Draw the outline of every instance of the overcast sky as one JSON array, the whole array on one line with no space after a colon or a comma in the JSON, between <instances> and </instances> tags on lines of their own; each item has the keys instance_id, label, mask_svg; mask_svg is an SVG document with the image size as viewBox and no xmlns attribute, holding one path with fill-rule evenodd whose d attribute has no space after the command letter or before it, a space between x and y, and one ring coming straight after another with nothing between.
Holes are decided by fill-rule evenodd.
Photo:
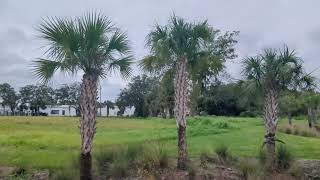
<instances>
[{"instance_id":1,"label":"overcast sky","mask_svg":"<svg viewBox=\"0 0 320 180\"><path fill-rule=\"evenodd\" d=\"M304 59L307 71L312 71L320 66L318 58L320 54L320 0L314 0L215 0L85 0L0 0L0 83L8 82L16 88L29 84L37 83L30 71L30 63L36 58L43 57L41 49L42 43L37 37L36 29L42 18L53 16L80 16L89 11L96 10L105 14L119 27L128 32L136 59L140 59L149 52L145 47L145 37L153 27L155 23L165 24L172 12L191 21L208 19L210 25L223 31L240 31L236 48L239 57L231 62L227 63L227 71L234 77L240 77L240 60L245 56L258 54L264 48L272 47L279 48L285 43L291 48L297 49L298 55ZM120 79L117 74L102 81L103 99L114 99L118 94L120 89L125 87L127 82ZM80 80L80 75L73 77L58 73L49 85L55 86ZM314 74L318 79L320 74L317 70Z\"/></svg>"}]
</instances>

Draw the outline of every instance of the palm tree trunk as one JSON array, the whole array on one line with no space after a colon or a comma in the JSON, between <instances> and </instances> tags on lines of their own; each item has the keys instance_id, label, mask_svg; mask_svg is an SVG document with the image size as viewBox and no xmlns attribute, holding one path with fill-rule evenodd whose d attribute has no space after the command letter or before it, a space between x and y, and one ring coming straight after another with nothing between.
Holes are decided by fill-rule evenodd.
<instances>
[{"instance_id":1,"label":"palm tree trunk","mask_svg":"<svg viewBox=\"0 0 320 180\"><path fill-rule=\"evenodd\" d=\"M96 131L96 114L97 106L96 108L97 92L97 83L98 79L96 77L84 74L81 90L80 107L81 114L80 125L81 143L81 147L80 180L91 180L92 178L91 171L92 167L91 158L91 152L93 141L94 136Z\"/></svg>"},{"instance_id":2,"label":"palm tree trunk","mask_svg":"<svg viewBox=\"0 0 320 180\"><path fill-rule=\"evenodd\" d=\"M266 129L265 139L266 149L267 154L266 155L266 168L269 170L273 170L275 166L275 137L278 120L278 92L273 89L269 89L267 93L265 98L264 115L264 121Z\"/></svg>"},{"instance_id":3,"label":"palm tree trunk","mask_svg":"<svg viewBox=\"0 0 320 180\"><path fill-rule=\"evenodd\" d=\"M175 116L178 129L178 160L177 165L178 169L185 170L186 170L187 166L187 151L186 130L186 121L187 99L187 80L186 63L186 59L181 59L181 60L177 62L177 66L175 80Z\"/></svg>"}]
</instances>

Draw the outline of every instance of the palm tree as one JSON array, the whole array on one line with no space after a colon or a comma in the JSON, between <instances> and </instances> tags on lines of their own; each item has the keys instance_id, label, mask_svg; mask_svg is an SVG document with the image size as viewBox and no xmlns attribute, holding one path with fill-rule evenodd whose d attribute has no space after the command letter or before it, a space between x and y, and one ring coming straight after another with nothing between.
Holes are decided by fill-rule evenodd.
<instances>
[{"instance_id":1,"label":"palm tree","mask_svg":"<svg viewBox=\"0 0 320 180\"><path fill-rule=\"evenodd\" d=\"M171 70L175 72L174 82L175 92L174 90L175 98L175 106L174 110L178 131L178 157L177 168L184 170L187 168L187 153L186 130L187 125L186 120L187 106L188 96L187 98L188 82L188 72L201 56L205 56L209 52L208 47L213 39L213 33L212 28L208 25L206 21L198 23L188 23L183 19L173 15L170 19L169 24L165 26L156 25L155 29L148 34L147 39L147 46L149 46L151 51L151 55L143 59L141 63L143 69L150 72L155 72L159 74L164 74L168 71Z\"/></svg>"},{"instance_id":2,"label":"palm tree","mask_svg":"<svg viewBox=\"0 0 320 180\"><path fill-rule=\"evenodd\" d=\"M75 18L50 18L43 21L39 28L41 38L48 42L46 52L46 58L42 58L34 61L34 72L37 77L44 82L47 82L54 74L58 70L72 74L76 74L80 70L83 74L81 87L80 108L81 114L80 123L81 145L81 179L91 179L91 153L94 136L96 132L97 94L97 86L100 78L104 78L113 72L119 70L121 75L125 78L129 77L131 70L130 66L132 58L129 43L126 34L114 27L109 19L102 14L94 13L89 13L84 16Z\"/></svg>"},{"instance_id":3,"label":"palm tree","mask_svg":"<svg viewBox=\"0 0 320 180\"><path fill-rule=\"evenodd\" d=\"M111 101L107 100L107 101L103 103L106 105L107 109L107 117L109 117L109 111L110 109L114 109L114 107L115 109L114 104L116 104Z\"/></svg>"},{"instance_id":4,"label":"palm tree","mask_svg":"<svg viewBox=\"0 0 320 180\"><path fill-rule=\"evenodd\" d=\"M265 139L264 144L266 145L267 157L266 167L271 170L272 170L275 160L275 143L277 140L275 136L278 120L278 100L280 92L284 90L289 89L295 88L300 85L305 76L302 65L302 60L296 56L295 51L290 51L286 46L282 49L278 50L272 49L268 49L258 56L245 58L243 62L244 68L243 72L248 80L253 80L257 86L263 90L265 96L264 107L264 122L266 129Z\"/></svg>"}]
</instances>

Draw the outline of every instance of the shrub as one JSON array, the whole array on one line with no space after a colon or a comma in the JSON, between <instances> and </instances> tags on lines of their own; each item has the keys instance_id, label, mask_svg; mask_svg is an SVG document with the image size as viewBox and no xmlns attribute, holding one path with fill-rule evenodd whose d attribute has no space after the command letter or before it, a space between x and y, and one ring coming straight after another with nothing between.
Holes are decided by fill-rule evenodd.
<instances>
[{"instance_id":1,"label":"shrub","mask_svg":"<svg viewBox=\"0 0 320 180\"><path fill-rule=\"evenodd\" d=\"M137 155L139 151L141 145L129 144L131 145L125 146L115 146L111 148L109 148L96 154L95 158L97 163L98 169L100 173L100 176L105 177L103 178L109 177L120 178L124 177L128 174L129 168L130 166L134 166L134 163Z\"/></svg>"},{"instance_id":2,"label":"shrub","mask_svg":"<svg viewBox=\"0 0 320 180\"><path fill-rule=\"evenodd\" d=\"M208 125L212 125L212 121L209 119L202 119L201 121L201 125L208 126Z\"/></svg>"},{"instance_id":3,"label":"shrub","mask_svg":"<svg viewBox=\"0 0 320 180\"><path fill-rule=\"evenodd\" d=\"M70 164L68 164L65 168L61 169L59 169L53 172L52 177L53 180L76 180L80 178L79 170L80 168L80 155L76 155L78 156L75 156L71 159Z\"/></svg>"},{"instance_id":4,"label":"shrub","mask_svg":"<svg viewBox=\"0 0 320 180\"><path fill-rule=\"evenodd\" d=\"M223 144L220 145L219 145L215 148L215 152L218 156L220 160L226 161L229 156L230 156L229 151L227 146Z\"/></svg>"},{"instance_id":5,"label":"shrub","mask_svg":"<svg viewBox=\"0 0 320 180\"><path fill-rule=\"evenodd\" d=\"M114 159L116 155L116 151L115 149L117 148L110 148L105 150L101 150L96 154L95 155L95 159L97 163L97 165L99 169L104 171L107 165L111 163Z\"/></svg>"},{"instance_id":6,"label":"shrub","mask_svg":"<svg viewBox=\"0 0 320 180\"><path fill-rule=\"evenodd\" d=\"M288 134L292 134L292 129L290 127L286 127L285 129L285 133Z\"/></svg>"},{"instance_id":7,"label":"shrub","mask_svg":"<svg viewBox=\"0 0 320 180\"><path fill-rule=\"evenodd\" d=\"M200 166L205 168L206 166L207 168L207 163L210 158L210 153L206 150L205 150L201 152L199 157L200 161Z\"/></svg>"},{"instance_id":8,"label":"shrub","mask_svg":"<svg viewBox=\"0 0 320 180\"><path fill-rule=\"evenodd\" d=\"M260 163L260 164L264 165L266 162L266 152L264 148L260 148L258 152L258 159Z\"/></svg>"},{"instance_id":9,"label":"shrub","mask_svg":"<svg viewBox=\"0 0 320 180\"><path fill-rule=\"evenodd\" d=\"M13 175L9 176L7 180L27 180L31 179L31 175L27 173L26 169L22 168L20 168L16 170Z\"/></svg>"},{"instance_id":10,"label":"shrub","mask_svg":"<svg viewBox=\"0 0 320 180\"><path fill-rule=\"evenodd\" d=\"M230 124L227 122L219 122L215 124L217 128L218 127L220 129L226 129L230 128Z\"/></svg>"},{"instance_id":11,"label":"shrub","mask_svg":"<svg viewBox=\"0 0 320 180\"><path fill-rule=\"evenodd\" d=\"M248 159L242 159L241 161L240 159L239 165L238 163L239 169L241 172L243 179L248 179L249 175L250 174L254 172L255 172L256 168L257 168L256 164L255 164L251 161Z\"/></svg>"},{"instance_id":12,"label":"shrub","mask_svg":"<svg viewBox=\"0 0 320 180\"><path fill-rule=\"evenodd\" d=\"M295 135L299 135L299 129L295 128L293 134Z\"/></svg>"},{"instance_id":13,"label":"shrub","mask_svg":"<svg viewBox=\"0 0 320 180\"><path fill-rule=\"evenodd\" d=\"M122 178L128 175L129 167L129 162L126 156L122 156L118 155L110 165L110 167L108 169L108 176L114 177L115 178Z\"/></svg>"},{"instance_id":14,"label":"shrub","mask_svg":"<svg viewBox=\"0 0 320 180\"><path fill-rule=\"evenodd\" d=\"M244 111L240 113L239 116L242 117L257 117L259 114L257 112L251 111Z\"/></svg>"},{"instance_id":15,"label":"shrub","mask_svg":"<svg viewBox=\"0 0 320 180\"><path fill-rule=\"evenodd\" d=\"M134 143L133 144L129 144L127 147L126 156L130 161L134 161L137 157L139 154L140 153L142 152L143 148L142 144L138 144Z\"/></svg>"},{"instance_id":16,"label":"shrub","mask_svg":"<svg viewBox=\"0 0 320 180\"><path fill-rule=\"evenodd\" d=\"M291 126L287 125L285 126L281 126L279 129L280 132L283 132L287 134L291 134L298 135L306 137L320 137L320 134L318 133L316 129L311 129L307 127L301 125L297 125Z\"/></svg>"},{"instance_id":17,"label":"shrub","mask_svg":"<svg viewBox=\"0 0 320 180\"><path fill-rule=\"evenodd\" d=\"M144 145L143 148L142 154L140 158L140 166L141 164L143 168L148 170L152 170L156 168L164 168L168 167L169 163L169 157L168 152L165 147L164 145L159 142L152 142Z\"/></svg>"},{"instance_id":18,"label":"shrub","mask_svg":"<svg viewBox=\"0 0 320 180\"><path fill-rule=\"evenodd\" d=\"M289 168L292 161L293 161L293 157L291 153L286 147L287 146L281 145L279 146L278 147L276 153L277 162L278 168L283 169L287 169Z\"/></svg>"}]
</instances>

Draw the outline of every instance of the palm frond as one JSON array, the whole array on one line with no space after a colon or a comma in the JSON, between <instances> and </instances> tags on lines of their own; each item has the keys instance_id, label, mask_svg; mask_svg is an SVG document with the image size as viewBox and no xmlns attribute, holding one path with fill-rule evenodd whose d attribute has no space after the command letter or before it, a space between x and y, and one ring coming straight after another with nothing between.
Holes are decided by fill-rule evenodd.
<instances>
[{"instance_id":1,"label":"palm frond","mask_svg":"<svg viewBox=\"0 0 320 180\"><path fill-rule=\"evenodd\" d=\"M242 73L250 80L254 80L259 85L261 84L262 76L264 72L262 68L263 64L262 63L262 58L258 56L256 57L248 57L244 59L243 64L244 69L243 69Z\"/></svg>"},{"instance_id":2,"label":"palm frond","mask_svg":"<svg viewBox=\"0 0 320 180\"><path fill-rule=\"evenodd\" d=\"M128 38L126 33L121 32L120 30L116 30L110 39L106 50L106 54L111 53L114 51L116 51L121 54L126 54L131 52L130 49Z\"/></svg>"},{"instance_id":3,"label":"palm frond","mask_svg":"<svg viewBox=\"0 0 320 180\"><path fill-rule=\"evenodd\" d=\"M113 72L119 71L121 75L124 79L128 79L131 75L132 74L132 70L131 66L133 58L132 56L128 56L123 58L115 60L108 65L107 70Z\"/></svg>"},{"instance_id":4,"label":"palm frond","mask_svg":"<svg viewBox=\"0 0 320 180\"><path fill-rule=\"evenodd\" d=\"M57 17L44 19L42 24L39 26L40 37L48 42L47 48L45 54L49 60L46 61L42 59L35 61L34 66L36 70L36 74L42 78L46 79L50 77L52 73L58 69L73 73L79 69L83 70L85 74L89 74L102 77L107 73L105 68L106 66L119 64L130 57L130 49L126 34L120 32L120 30L114 27L110 20L105 16L99 13L91 12L82 17L66 19L68 18L59 18ZM46 69L43 65L50 62L51 68ZM120 66L119 70L123 70L124 63ZM57 65L56 68L52 68L54 64Z\"/></svg>"},{"instance_id":5,"label":"palm frond","mask_svg":"<svg viewBox=\"0 0 320 180\"><path fill-rule=\"evenodd\" d=\"M46 83L51 79L54 74L58 69L63 67L62 63L60 62L43 59L40 59L33 61L33 69L32 71L34 75L35 76L41 81L45 83Z\"/></svg>"}]
</instances>

